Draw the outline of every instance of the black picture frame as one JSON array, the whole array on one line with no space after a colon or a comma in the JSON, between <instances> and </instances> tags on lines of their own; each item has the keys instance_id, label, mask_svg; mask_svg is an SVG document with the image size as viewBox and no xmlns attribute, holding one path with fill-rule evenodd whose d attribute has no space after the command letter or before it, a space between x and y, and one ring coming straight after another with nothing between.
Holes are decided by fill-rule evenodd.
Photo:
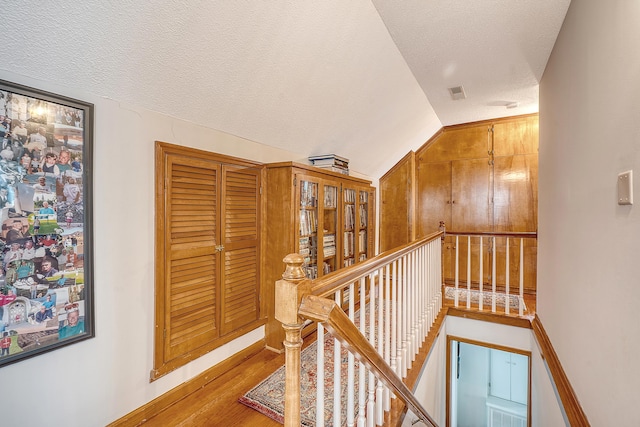
<instances>
[{"instance_id":1,"label":"black picture frame","mask_svg":"<svg viewBox=\"0 0 640 427\"><path fill-rule=\"evenodd\" d=\"M93 132L94 104L6 81L0 81L0 368L95 336L93 287L93 230L92 212L93 190Z\"/></svg>"}]
</instances>

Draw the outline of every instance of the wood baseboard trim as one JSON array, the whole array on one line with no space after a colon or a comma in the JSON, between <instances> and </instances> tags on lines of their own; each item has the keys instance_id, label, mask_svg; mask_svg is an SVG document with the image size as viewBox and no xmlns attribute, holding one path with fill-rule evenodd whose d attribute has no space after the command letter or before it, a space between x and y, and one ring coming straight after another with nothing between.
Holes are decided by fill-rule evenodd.
<instances>
[{"instance_id":1,"label":"wood baseboard trim","mask_svg":"<svg viewBox=\"0 0 640 427\"><path fill-rule=\"evenodd\" d=\"M475 320L484 321L529 329L533 328L532 327L530 320L524 317L518 317L515 315L507 316L503 313L480 312L476 310L468 310L464 308L449 307L446 315L465 318Z\"/></svg>"},{"instance_id":2,"label":"wood baseboard trim","mask_svg":"<svg viewBox=\"0 0 640 427\"><path fill-rule=\"evenodd\" d=\"M589 427L590 424L581 406L566 374L539 317L536 314L531 322L532 328L534 334L543 358L548 368L564 409L564 412L570 425L575 426Z\"/></svg>"},{"instance_id":3,"label":"wood baseboard trim","mask_svg":"<svg viewBox=\"0 0 640 427\"><path fill-rule=\"evenodd\" d=\"M192 393L200 389L213 380L224 373L265 348L265 340L262 339L218 364L208 369L195 377L183 383L128 414L109 424L107 427L125 427L138 426L142 424L147 420L159 414L163 411Z\"/></svg>"}]
</instances>

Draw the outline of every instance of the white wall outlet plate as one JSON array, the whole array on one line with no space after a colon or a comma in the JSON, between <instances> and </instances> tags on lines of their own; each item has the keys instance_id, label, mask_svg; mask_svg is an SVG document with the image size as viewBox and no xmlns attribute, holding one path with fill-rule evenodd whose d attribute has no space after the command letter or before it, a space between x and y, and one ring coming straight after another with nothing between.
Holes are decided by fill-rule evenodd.
<instances>
[{"instance_id":1,"label":"white wall outlet plate","mask_svg":"<svg viewBox=\"0 0 640 427\"><path fill-rule=\"evenodd\" d=\"M632 172L630 169L629 171L623 172L618 175L618 181L617 185L618 191L618 205L633 205L633 185Z\"/></svg>"}]
</instances>

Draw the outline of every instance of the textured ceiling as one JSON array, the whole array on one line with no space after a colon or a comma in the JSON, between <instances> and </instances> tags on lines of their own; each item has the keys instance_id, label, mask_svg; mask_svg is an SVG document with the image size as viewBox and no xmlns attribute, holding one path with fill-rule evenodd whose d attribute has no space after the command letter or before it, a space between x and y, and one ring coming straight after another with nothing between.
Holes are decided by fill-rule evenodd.
<instances>
[{"instance_id":1,"label":"textured ceiling","mask_svg":"<svg viewBox=\"0 0 640 427\"><path fill-rule=\"evenodd\" d=\"M3 1L3 69L37 79L70 82L83 91L184 119L261 143L299 153L301 158L331 152L350 159L352 170L377 178L409 151L420 146L444 125L537 111L538 84L570 0L438 0L418 0L228 1L167 0L148 2L135 0L89 1L51 0L44 2ZM451 101L446 87L464 85L468 99ZM519 108L505 109L507 102L520 102Z\"/></svg>"}]
</instances>

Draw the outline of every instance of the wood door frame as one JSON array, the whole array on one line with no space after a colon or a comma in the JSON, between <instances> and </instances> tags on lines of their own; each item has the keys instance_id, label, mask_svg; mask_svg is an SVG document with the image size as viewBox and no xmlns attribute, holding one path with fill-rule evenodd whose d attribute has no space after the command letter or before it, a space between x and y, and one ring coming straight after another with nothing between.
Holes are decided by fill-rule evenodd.
<instances>
[{"instance_id":1,"label":"wood door frame","mask_svg":"<svg viewBox=\"0 0 640 427\"><path fill-rule=\"evenodd\" d=\"M532 376L532 351L518 349L511 347L475 340L447 334L446 339L446 402L445 406L446 410L445 419L446 421L445 426L450 427L451 399L451 385L452 377L451 373L452 353L452 344L454 341L502 351L523 355L528 357L528 373L527 396L527 427L531 427L532 423L531 400L532 395L531 390Z\"/></svg>"}]
</instances>

